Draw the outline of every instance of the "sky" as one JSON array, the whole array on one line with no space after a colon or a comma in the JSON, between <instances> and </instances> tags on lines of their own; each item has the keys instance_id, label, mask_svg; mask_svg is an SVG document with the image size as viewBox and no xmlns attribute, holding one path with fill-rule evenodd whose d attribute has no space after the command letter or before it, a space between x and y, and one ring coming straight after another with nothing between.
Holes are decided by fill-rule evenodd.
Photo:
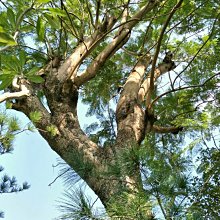
<instances>
[{"instance_id":1,"label":"sky","mask_svg":"<svg viewBox=\"0 0 220 220\"><path fill-rule=\"evenodd\" d=\"M56 165L59 157L49 146L45 140L36 132L25 132L18 135L14 143L14 150L11 154L7 154L0 156L0 165L4 167L4 171L0 175L1 179L2 174L6 173L10 176L15 176L17 180L21 184L26 181L32 186L29 189L22 192L10 194L0 194L0 211L4 211L5 215L4 220L52 220L61 214L57 207L64 191L65 187L61 178L55 181L52 186L48 186L58 175L59 168L54 168L53 165ZM85 118L86 106L79 105L78 110L80 107L79 115L79 119L83 128L83 124L92 122L95 119L89 118ZM24 114L10 110L10 115L15 115L19 118L21 125L25 126L29 121L27 117Z\"/></svg>"}]
</instances>

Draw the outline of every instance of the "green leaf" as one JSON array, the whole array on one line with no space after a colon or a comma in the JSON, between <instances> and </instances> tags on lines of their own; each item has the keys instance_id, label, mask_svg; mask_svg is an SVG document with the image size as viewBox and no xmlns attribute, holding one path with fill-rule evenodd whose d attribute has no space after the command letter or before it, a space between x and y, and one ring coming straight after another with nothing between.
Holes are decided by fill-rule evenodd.
<instances>
[{"instance_id":1,"label":"green leaf","mask_svg":"<svg viewBox=\"0 0 220 220\"><path fill-rule=\"evenodd\" d=\"M31 112L29 116L31 121L34 123L36 123L40 121L42 117L42 113L38 111L35 111Z\"/></svg>"},{"instance_id":2,"label":"green leaf","mask_svg":"<svg viewBox=\"0 0 220 220\"><path fill-rule=\"evenodd\" d=\"M9 70L9 72L7 72L8 75L10 71L13 71L17 72L18 70L17 66L19 62L17 61L16 60L13 56L6 55L2 55L1 57L2 63L2 67L3 65L5 69Z\"/></svg>"},{"instance_id":3,"label":"green leaf","mask_svg":"<svg viewBox=\"0 0 220 220\"><path fill-rule=\"evenodd\" d=\"M39 69L39 67L35 67L37 66L34 67L28 71L25 75L25 76L30 77L30 76L34 76L35 74Z\"/></svg>"},{"instance_id":4,"label":"green leaf","mask_svg":"<svg viewBox=\"0 0 220 220\"><path fill-rule=\"evenodd\" d=\"M26 62L26 54L24 50L20 51L19 54L20 66L23 68Z\"/></svg>"},{"instance_id":5,"label":"green leaf","mask_svg":"<svg viewBox=\"0 0 220 220\"><path fill-rule=\"evenodd\" d=\"M64 10L57 8L49 8L48 10L51 12L52 16L63 16L63 17L67 16L66 12Z\"/></svg>"},{"instance_id":6,"label":"green leaf","mask_svg":"<svg viewBox=\"0 0 220 220\"><path fill-rule=\"evenodd\" d=\"M12 36L4 32L0 32L0 42L10 46L13 46L17 44L15 40L14 40Z\"/></svg>"},{"instance_id":7,"label":"green leaf","mask_svg":"<svg viewBox=\"0 0 220 220\"><path fill-rule=\"evenodd\" d=\"M20 17L22 14L24 10L21 9L23 8L19 9L18 8L18 12L16 9L17 14L16 12L16 17L15 20L16 18L16 23L19 21Z\"/></svg>"},{"instance_id":8,"label":"green leaf","mask_svg":"<svg viewBox=\"0 0 220 220\"><path fill-rule=\"evenodd\" d=\"M11 85L12 81L14 77L14 75L10 74L1 74L0 77L1 84L0 85L0 90L2 90L6 88Z\"/></svg>"},{"instance_id":9,"label":"green leaf","mask_svg":"<svg viewBox=\"0 0 220 220\"><path fill-rule=\"evenodd\" d=\"M12 109L12 102L10 101L6 101L6 109Z\"/></svg>"},{"instance_id":10,"label":"green leaf","mask_svg":"<svg viewBox=\"0 0 220 220\"><path fill-rule=\"evenodd\" d=\"M57 134L57 130L56 126L52 125L48 126L47 125L46 130L53 136L55 136Z\"/></svg>"},{"instance_id":11,"label":"green leaf","mask_svg":"<svg viewBox=\"0 0 220 220\"><path fill-rule=\"evenodd\" d=\"M6 88L10 85L11 85L13 79L7 78L9 79L2 80L0 86L0 90L2 90Z\"/></svg>"},{"instance_id":12,"label":"green leaf","mask_svg":"<svg viewBox=\"0 0 220 220\"><path fill-rule=\"evenodd\" d=\"M36 75L31 75L33 76L27 76L27 79L31 81L31 82L38 83L43 83L44 81L45 80L41 77Z\"/></svg>"},{"instance_id":13,"label":"green leaf","mask_svg":"<svg viewBox=\"0 0 220 220\"><path fill-rule=\"evenodd\" d=\"M27 129L32 132L36 131L35 130L35 127L30 123L27 125Z\"/></svg>"},{"instance_id":14,"label":"green leaf","mask_svg":"<svg viewBox=\"0 0 220 220\"><path fill-rule=\"evenodd\" d=\"M52 0L37 0L37 3L43 3L44 4L50 2Z\"/></svg>"},{"instance_id":15,"label":"green leaf","mask_svg":"<svg viewBox=\"0 0 220 220\"><path fill-rule=\"evenodd\" d=\"M38 38L40 41L44 41L45 27L45 26L41 17L39 15L37 22L37 26L36 26Z\"/></svg>"},{"instance_id":16,"label":"green leaf","mask_svg":"<svg viewBox=\"0 0 220 220\"><path fill-rule=\"evenodd\" d=\"M15 117L11 118L8 125L8 129L11 131L17 131L21 129L18 123L18 122L17 118L13 118Z\"/></svg>"},{"instance_id":17,"label":"green leaf","mask_svg":"<svg viewBox=\"0 0 220 220\"><path fill-rule=\"evenodd\" d=\"M21 74L22 72L22 68L23 68L22 64L19 59L15 56L11 56L11 61L13 62L10 63L11 67L10 69L16 72L18 73L16 74Z\"/></svg>"},{"instance_id":18,"label":"green leaf","mask_svg":"<svg viewBox=\"0 0 220 220\"><path fill-rule=\"evenodd\" d=\"M55 17L45 13L44 15L47 20L51 26L52 28L56 29L60 29L61 28L59 20Z\"/></svg>"},{"instance_id":19,"label":"green leaf","mask_svg":"<svg viewBox=\"0 0 220 220\"><path fill-rule=\"evenodd\" d=\"M13 26L11 27L15 27L16 23L15 19L15 15L12 9L10 8L7 9L7 14L8 20L9 20L11 25Z\"/></svg>"},{"instance_id":20,"label":"green leaf","mask_svg":"<svg viewBox=\"0 0 220 220\"><path fill-rule=\"evenodd\" d=\"M0 27L0 31L1 33L6 31L4 29L1 25Z\"/></svg>"}]
</instances>

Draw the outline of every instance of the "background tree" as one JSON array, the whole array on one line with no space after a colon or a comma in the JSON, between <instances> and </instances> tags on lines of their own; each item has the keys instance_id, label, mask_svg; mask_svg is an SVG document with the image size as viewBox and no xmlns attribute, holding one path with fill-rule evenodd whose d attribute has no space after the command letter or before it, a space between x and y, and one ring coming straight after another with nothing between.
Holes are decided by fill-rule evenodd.
<instances>
[{"instance_id":1,"label":"background tree","mask_svg":"<svg viewBox=\"0 0 220 220\"><path fill-rule=\"evenodd\" d=\"M15 138L15 135L19 133L25 131L20 128L20 127L16 118L12 118L6 115L6 113L0 113L0 155L1 155L12 152L13 148L12 146ZM6 174L4 174L1 179L0 182L0 194L9 193L13 193L22 191L27 189L31 186L26 182L24 182L20 187L17 183L17 181L15 177L10 177ZM0 213L0 218L4 218L4 214L1 210ZM0 173L3 172L4 168L0 165Z\"/></svg>"},{"instance_id":2,"label":"background tree","mask_svg":"<svg viewBox=\"0 0 220 220\"><path fill-rule=\"evenodd\" d=\"M57 153L94 191L107 209L108 215L113 218L126 219L153 219L156 215L161 213L165 219L180 218L196 219L217 216L219 211L214 208L219 198L218 183L219 169L215 169L218 164L219 149L216 143L219 125L219 12L219 2L202 0L194 1L148 0L144 1L66 0L55 1L51 0L34 0L29 2L10 0L1 2L2 6L0 31L1 53L1 88L4 92L0 97L1 102L6 101L7 107L24 113L31 119L42 136ZM80 126L77 115L77 105L80 100L89 106L88 115L97 115L98 122L88 126L84 131ZM198 168L199 176L192 171L193 166ZM207 208L208 204L213 205L211 209Z\"/></svg>"}]
</instances>

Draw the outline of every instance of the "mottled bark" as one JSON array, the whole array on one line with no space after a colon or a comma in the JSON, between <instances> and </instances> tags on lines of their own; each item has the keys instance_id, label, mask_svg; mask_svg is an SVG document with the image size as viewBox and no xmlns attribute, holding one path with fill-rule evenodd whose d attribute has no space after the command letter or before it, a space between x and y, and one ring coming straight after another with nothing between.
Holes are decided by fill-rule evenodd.
<instances>
[{"instance_id":1,"label":"mottled bark","mask_svg":"<svg viewBox=\"0 0 220 220\"><path fill-rule=\"evenodd\" d=\"M24 113L29 117L30 113L34 111L39 111L42 115L41 120L35 124L40 133L47 141L51 148L73 168L88 184L99 197L105 205L112 196L118 193L121 188L125 188L134 192L141 189L140 179L139 164L137 163L135 173L130 175L121 173L121 177L114 175L107 175L109 168L117 163L117 157L126 149L138 148L144 138L146 133L152 130L155 118L152 110L147 108L144 103L148 98L150 79L145 77L146 73L146 68L150 65L151 58L149 54L138 59L125 84L118 103L116 112L117 124L117 136L115 145L113 151L101 147L89 139L80 127L77 114L78 93L80 86L87 82L95 77L98 71L110 57L126 43L129 38L132 28L149 12L156 7L158 1L149 1L133 16L124 22L123 17L118 28L117 34L113 37L111 42L106 46L86 69L83 73L79 73L78 70L82 62L108 33L111 29L115 21L113 17L110 17L107 26L103 23L90 37L84 40L74 51L71 56L64 61L55 65L51 62L37 74L44 77L45 81L41 88L44 92L49 109L45 108L36 94L38 87L32 83L28 82L20 82L22 86L26 86L29 94L21 99L17 99L13 104L13 108ZM163 63L155 70L154 81L162 74L170 70L172 63ZM53 125L57 133L53 136L46 128ZM80 160L81 166L76 162Z\"/></svg>"}]
</instances>

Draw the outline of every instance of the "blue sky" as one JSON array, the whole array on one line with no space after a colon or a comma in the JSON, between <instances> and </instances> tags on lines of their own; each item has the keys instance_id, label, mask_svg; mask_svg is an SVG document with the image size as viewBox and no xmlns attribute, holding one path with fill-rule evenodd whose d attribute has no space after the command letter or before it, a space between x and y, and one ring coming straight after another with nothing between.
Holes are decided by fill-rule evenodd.
<instances>
[{"instance_id":1,"label":"blue sky","mask_svg":"<svg viewBox=\"0 0 220 220\"><path fill-rule=\"evenodd\" d=\"M61 198L64 191L64 187L62 183L62 179L58 179L52 186L48 186L57 176L59 169L52 166L56 165L58 156L54 151L52 151L46 141L37 133L26 132L18 135L14 143L14 150L12 154L7 154L0 156L0 163L5 169L3 173L7 173L11 176L15 175L19 183L26 181L31 184L31 188L25 191L14 194L6 194L0 195L0 210L5 211L5 216L4 220L52 220L60 215L60 214L57 208L57 201ZM83 127L84 122L89 123L95 119L85 118L86 107L81 105L80 104L79 118ZM29 122L26 116L21 113L16 113L16 115L20 120L21 124L24 126ZM11 111L9 115L14 115L15 111Z\"/></svg>"}]
</instances>

